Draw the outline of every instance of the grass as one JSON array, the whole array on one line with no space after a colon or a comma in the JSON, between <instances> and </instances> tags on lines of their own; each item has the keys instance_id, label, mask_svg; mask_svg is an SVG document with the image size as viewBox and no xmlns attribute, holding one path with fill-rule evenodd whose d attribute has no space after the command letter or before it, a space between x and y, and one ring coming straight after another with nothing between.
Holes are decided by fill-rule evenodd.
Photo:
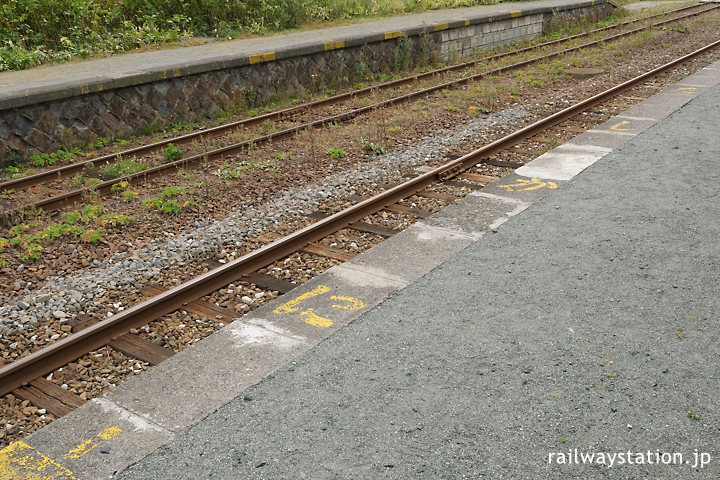
<instances>
[{"instance_id":1,"label":"grass","mask_svg":"<svg viewBox=\"0 0 720 480\"><path fill-rule=\"evenodd\" d=\"M82 242L95 243L103 241L105 233L117 227L128 224L134 220L134 216L107 212L103 205L90 204L81 209L60 214L59 222L43 226L41 221L17 224L10 228L8 238L0 238L0 254L4 253L7 248L14 247L21 250L20 257L24 262L41 258L48 244L61 237L78 237ZM0 257L0 266L7 266L7 261Z\"/></svg>"},{"instance_id":2,"label":"grass","mask_svg":"<svg viewBox=\"0 0 720 480\"><path fill-rule=\"evenodd\" d=\"M201 198L192 196L197 188L207 187L207 184L202 182L191 186L183 187L165 187L158 196L146 199L142 202L144 207L164 214L177 214L182 210L198 206L202 202Z\"/></svg>"}]
</instances>

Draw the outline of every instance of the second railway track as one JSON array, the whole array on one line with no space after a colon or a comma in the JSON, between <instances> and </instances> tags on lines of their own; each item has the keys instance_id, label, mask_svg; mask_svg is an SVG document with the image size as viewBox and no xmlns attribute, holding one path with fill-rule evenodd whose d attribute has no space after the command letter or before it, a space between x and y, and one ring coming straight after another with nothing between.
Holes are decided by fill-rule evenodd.
<instances>
[{"instance_id":1,"label":"second railway track","mask_svg":"<svg viewBox=\"0 0 720 480\"><path fill-rule=\"evenodd\" d=\"M109 195L115 184L122 182L135 183L171 173L183 168L191 168L207 162L220 161L243 150L263 144L287 139L305 130L325 127L348 121L358 116L459 86L486 77L520 69L529 65L639 33L649 28L656 28L716 10L717 6L691 6L651 17L627 22L505 53L486 58L411 76L360 90L330 97L306 104L178 137L113 154L64 166L44 172L3 182L0 186L0 191L10 191L14 192L4 203L6 218L22 218L23 212L42 210L50 212L78 203L89 194ZM412 84L422 80L436 79L451 72L465 72L482 62L490 62L524 55L540 50L544 55L515 62L447 81L435 82L432 86L415 90L344 112L318 118L225 146L185 156L181 159L152 166L136 173L100 181L91 187L81 188L57 194L29 203L18 204L19 191L44 183L48 191L56 191L65 187L54 186L57 181L87 171L88 167L97 168L116 162L119 158L144 155L155 152L171 143L184 144L206 140L212 137L273 121L283 121L332 104ZM643 26L577 45L577 40L613 29L622 29L644 21ZM670 14L677 14L672 18L650 23L652 19ZM547 51L551 46L567 46L559 50ZM570 42L576 42L568 48Z\"/></svg>"}]
</instances>

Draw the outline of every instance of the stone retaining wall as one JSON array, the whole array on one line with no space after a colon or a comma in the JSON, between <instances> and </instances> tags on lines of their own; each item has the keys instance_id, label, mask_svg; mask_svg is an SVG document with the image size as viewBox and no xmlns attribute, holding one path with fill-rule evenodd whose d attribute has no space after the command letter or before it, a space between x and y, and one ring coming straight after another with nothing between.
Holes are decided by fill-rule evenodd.
<instances>
[{"instance_id":1,"label":"stone retaining wall","mask_svg":"<svg viewBox=\"0 0 720 480\"><path fill-rule=\"evenodd\" d=\"M502 45L537 37L555 21L575 22L585 18L596 19L608 14L614 8L605 2L590 2L585 6L558 11L515 11L472 19L457 19L450 23L426 25L409 31L386 32L383 39L369 38L359 44L357 40L321 45L322 51L295 55L276 52L248 57L243 65L230 68L221 68L105 90L99 84L93 93L89 87L81 87L81 92L64 98L8 108L0 111L0 166L7 165L19 156L55 151L62 146L83 147L101 137L113 138L139 134L176 122L200 122L234 108L250 108L278 98L350 86L381 74L388 74L415 66L454 61Z\"/></svg>"}]
</instances>

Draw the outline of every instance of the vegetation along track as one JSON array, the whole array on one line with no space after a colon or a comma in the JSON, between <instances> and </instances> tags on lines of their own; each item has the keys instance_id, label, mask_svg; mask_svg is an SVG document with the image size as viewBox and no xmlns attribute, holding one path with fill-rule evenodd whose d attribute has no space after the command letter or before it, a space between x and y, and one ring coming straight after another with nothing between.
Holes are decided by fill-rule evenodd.
<instances>
[{"instance_id":1,"label":"vegetation along track","mask_svg":"<svg viewBox=\"0 0 720 480\"><path fill-rule=\"evenodd\" d=\"M297 230L266 245L154 296L101 321L88 319L75 322L78 331L0 368L0 395L11 394L25 400L20 405L28 409L26 401L36 403L44 411L53 411L58 416L83 403L82 399L42 377L50 372L62 371L64 366L108 344L136 358L133 362L155 363L170 356L173 352L146 341L132 333L161 317L178 309L205 309L205 314L216 314L216 319L229 311L219 308L195 303L200 299L243 278L279 291L293 286L258 272L301 249L314 245L316 250L332 255L333 250L316 243L348 226L386 236L395 232L368 224L364 220L382 210L391 208L412 195L422 195L426 188L460 175L470 179L488 181L487 177L460 173L490 160L500 152L514 148L524 140L531 139L563 122L590 111L620 94L644 84L648 80L696 58L720 45L719 40L689 54L653 69L515 131L460 157L436 167ZM444 195L425 193L429 197L440 198ZM232 318L222 318L224 324ZM450 194L443 197L451 200Z\"/></svg>"},{"instance_id":2,"label":"vegetation along track","mask_svg":"<svg viewBox=\"0 0 720 480\"><path fill-rule=\"evenodd\" d=\"M457 87L478 79L521 68L542 61L639 33L648 28L659 27L720 8L714 5L709 7L690 6L662 14L630 21L555 40L473 61L418 74L350 92L208 129L88 160L0 183L0 192L12 191L14 196L8 195L4 206L5 218L22 218L22 212L42 210L52 211L77 203L90 194L106 195L112 193L115 185L121 182L134 183L146 181L150 178L175 172L180 168L189 168L209 161L220 160L254 146L289 138L301 131L346 122L360 115L375 112L379 109L420 98L434 92ZM57 180L79 175L107 166L121 159L156 153L164 148L174 149L181 145L205 140L271 122L284 122L293 117L309 115L311 111L352 99L413 84L421 80L437 78L451 72L465 72L481 63L494 61L539 51L544 51L542 55L478 73L461 77L343 112L305 122L301 121L288 127L208 151L203 151L177 159L171 154L165 154L166 161L134 173L96 182L91 186L67 191L67 186L57 186ZM671 13L680 15L596 40L551 52L544 52L550 47L562 45L612 29L623 28L639 22L645 22ZM49 192L66 191L24 205L19 191L39 184L52 185Z\"/></svg>"}]
</instances>

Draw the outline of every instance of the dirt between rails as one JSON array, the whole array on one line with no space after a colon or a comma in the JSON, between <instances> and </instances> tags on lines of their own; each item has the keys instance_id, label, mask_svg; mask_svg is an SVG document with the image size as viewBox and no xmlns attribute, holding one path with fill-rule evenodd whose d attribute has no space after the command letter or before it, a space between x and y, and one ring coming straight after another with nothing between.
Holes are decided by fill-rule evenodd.
<instances>
[{"instance_id":1,"label":"dirt between rails","mask_svg":"<svg viewBox=\"0 0 720 480\"><path fill-rule=\"evenodd\" d=\"M223 219L239 205L260 207L272 195L292 187L321 184L325 175L376 161L369 142L395 152L428 138L428 133L457 126L508 108L523 108L527 114L523 121L497 124L455 148L458 155L474 149L549 114L716 40L720 15L713 13L662 29L655 29L638 36L517 72L467 84L461 89L439 92L421 100L372 113L349 124L297 135L294 139L252 149L236 157L147 182L133 189L139 198L130 202L123 201L119 193L101 201L106 211L134 215L136 220L107 233L101 243L88 243L68 239L47 244L42 258L32 261L22 260L20 250L10 247L1 255L8 263L1 271L0 298L7 297L11 304L42 286L48 276L63 275L66 271L91 270L96 263L118 252L134 254L154 240L210 221ZM93 398L128 376L142 372L148 365L105 347L78 360L69 368L53 372L51 380L86 398ZM151 279L141 280L131 289L120 291L109 288L94 299L99 308L88 308L87 314L103 315L114 304L126 306L142 298L141 289L148 284L171 286L209 269L215 260L227 261L262 245L262 240L242 239L241 247L228 242L220 249L172 271L162 270ZM220 322L180 310L137 331L153 342L178 351L223 326ZM54 420L50 414L9 394L0 400L0 447ZM34 331L0 338L0 357L7 362L70 334L66 324L51 315L40 320ZM335 260L299 252L264 269L265 273L301 283L339 262ZM278 292L264 291L251 284L238 282L207 297L209 301L244 313L276 297ZM623 95L630 97L645 97L719 58L720 52L714 52L659 77L651 83L658 88L639 87ZM344 230L320 242L355 254L381 241L380 237ZM191 202L174 214L164 214L143 206L143 200L156 198L167 186L185 190L181 198ZM562 130L551 133L547 142L525 142L521 148L538 153L524 156L527 161L577 134ZM563 125L569 128L588 128L623 110L609 105L597 113L578 117ZM399 229L415 219L381 212L371 218L370 222ZM368 194L399 182L405 171L394 170L357 193ZM604 73L588 79L576 79L566 72L571 66L595 66ZM336 211L347 203L344 199L329 199L317 208L327 212ZM414 206L435 212L443 204L413 197ZM238 161L264 167L242 169L236 179L227 173ZM296 228L298 219L285 219L277 225L277 232L288 232ZM498 175L508 170L484 165L477 172ZM505 154L501 157L517 162L517 155ZM42 221L42 226L58 221L53 217ZM440 163L444 154L427 162ZM339 150L345 153L332 158L331 152Z\"/></svg>"}]
</instances>

